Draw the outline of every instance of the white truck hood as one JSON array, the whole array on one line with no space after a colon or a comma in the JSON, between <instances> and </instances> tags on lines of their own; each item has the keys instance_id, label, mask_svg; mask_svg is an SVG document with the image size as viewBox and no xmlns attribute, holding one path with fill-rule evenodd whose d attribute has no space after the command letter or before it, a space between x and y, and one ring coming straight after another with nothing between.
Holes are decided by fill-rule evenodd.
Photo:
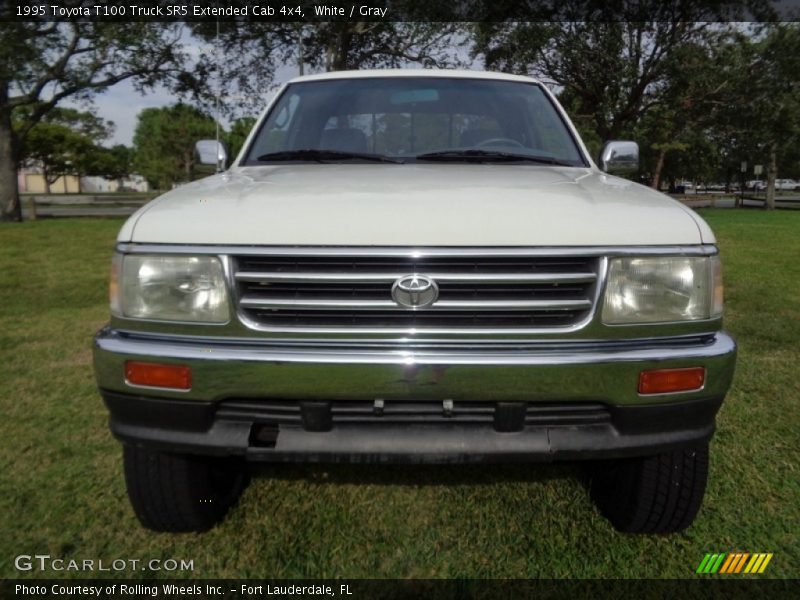
<instances>
[{"instance_id":1,"label":"white truck hood","mask_svg":"<svg viewBox=\"0 0 800 600\"><path fill-rule=\"evenodd\" d=\"M274 166L242 167L173 189L137 211L122 228L118 238L120 242L203 244L378 246L516 246L687 245L714 242L714 237L705 222L678 202L643 186L587 168L486 164L295 164Z\"/></svg>"}]
</instances>

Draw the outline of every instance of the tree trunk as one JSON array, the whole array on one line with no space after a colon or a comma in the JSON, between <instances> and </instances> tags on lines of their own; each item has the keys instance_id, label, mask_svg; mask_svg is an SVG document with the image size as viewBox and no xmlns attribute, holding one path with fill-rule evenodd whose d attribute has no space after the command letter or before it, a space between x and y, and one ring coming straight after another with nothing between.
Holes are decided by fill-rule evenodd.
<instances>
[{"instance_id":1,"label":"tree trunk","mask_svg":"<svg viewBox=\"0 0 800 600\"><path fill-rule=\"evenodd\" d=\"M46 167L42 167L42 173L44 181L44 188L45 194L50 194L51 192L51 184L48 173Z\"/></svg>"},{"instance_id":2,"label":"tree trunk","mask_svg":"<svg viewBox=\"0 0 800 600\"><path fill-rule=\"evenodd\" d=\"M658 157L654 172L651 183L651 187L656 190L658 190L660 186L661 174L662 173L665 161L666 149L661 148L659 151Z\"/></svg>"},{"instance_id":3,"label":"tree trunk","mask_svg":"<svg viewBox=\"0 0 800 600\"><path fill-rule=\"evenodd\" d=\"M304 54L305 52L303 36L303 26L299 25L297 29L298 37L297 46L298 74L303 77L304 73Z\"/></svg>"},{"instance_id":4,"label":"tree trunk","mask_svg":"<svg viewBox=\"0 0 800 600\"><path fill-rule=\"evenodd\" d=\"M22 221L22 215L19 196L18 181L18 150L15 143L16 139L11 124L11 111L8 105L8 90L6 82L0 82L0 221Z\"/></svg>"},{"instance_id":5,"label":"tree trunk","mask_svg":"<svg viewBox=\"0 0 800 600\"><path fill-rule=\"evenodd\" d=\"M767 180L765 206L766 210L775 210L775 182L777 174L777 149L775 143L770 143L768 150L768 155Z\"/></svg>"},{"instance_id":6,"label":"tree trunk","mask_svg":"<svg viewBox=\"0 0 800 600\"><path fill-rule=\"evenodd\" d=\"M352 33L345 28L338 31L329 45L328 50L328 58L326 68L327 71L339 71L347 69L347 61L350 50L352 38Z\"/></svg>"}]
</instances>

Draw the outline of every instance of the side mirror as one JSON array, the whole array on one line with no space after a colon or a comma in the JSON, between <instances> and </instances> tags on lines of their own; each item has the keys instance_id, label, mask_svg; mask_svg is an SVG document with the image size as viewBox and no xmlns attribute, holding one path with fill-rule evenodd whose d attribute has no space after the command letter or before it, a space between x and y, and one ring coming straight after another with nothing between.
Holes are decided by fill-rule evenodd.
<instances>
[{"instance_id":1,"label":"side mirror","mask_svg":"<svg viewBox=\"0 0 800 600\"><path fill-rule=\"evenodd\" d=\"M195 148L195 156L198 163L204 165L215 165L217 172L224 170L227 160L227 152L224 144L215 140L201 140L196 143Z\"/></svg>"},{"instance_id":2,"label":"side mirror","mask_svg":"<svg viewBox=\"0 0 800 600\"><path fill-rule=\"evenodd\" d=\"M611 174L629 174L635 172L639 166L639 152L638 143L631 141L607 141L603 148L600 157L600 169Z\"/></svg>"}]
</instances>

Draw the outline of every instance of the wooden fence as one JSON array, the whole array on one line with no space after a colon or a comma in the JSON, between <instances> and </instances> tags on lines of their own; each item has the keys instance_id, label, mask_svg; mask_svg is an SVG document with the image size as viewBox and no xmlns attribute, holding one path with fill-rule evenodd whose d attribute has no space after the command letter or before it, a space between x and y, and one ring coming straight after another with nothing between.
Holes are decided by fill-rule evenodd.
<instances>
[{"instance_id":1,"label":"wooden fence","mask_svg":"<svg viewBox=\"0 0 800 600\"><path fill-rule=\"evenodd\" d=\"M41 217L109 216L124 216L129 215L154 198L157 194L121 194L91 195L87 194L73 195L35 194L31 195L23 195L21 199L23 214L26 219L35 219Z\"/></svg>"}]
</instances>

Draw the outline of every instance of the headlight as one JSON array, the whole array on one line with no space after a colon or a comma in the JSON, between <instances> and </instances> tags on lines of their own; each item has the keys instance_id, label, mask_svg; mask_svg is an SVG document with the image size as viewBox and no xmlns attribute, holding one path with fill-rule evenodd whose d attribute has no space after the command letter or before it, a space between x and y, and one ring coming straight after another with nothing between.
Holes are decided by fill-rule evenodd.
<instances>
[{"instance_id":1,"label":"headlight","mask_svg":"<svg viewBox=\"0 0 800 600\"><path fill-rule=\"evenodd\" d=\"M602 317L603 323L612 324L670 322L707 319L720 316L722 312L722 282L720 261L717 256L709 257L671 257L615 258L610 261Z\"/></svg>"},{"instance_id":2,"label":"headlight","mask_svg":"<svg viewBox=\"0 0 800 600\"><path fill-rule=\"evenodd\" d=\"M223 269L218 258L206 256L173 256L128 255L115 257L112 267L111 298L111 311L116 315L131 318L156 320L222 323L228 321L229 309Z\"/></svg>"}]
</instances>

